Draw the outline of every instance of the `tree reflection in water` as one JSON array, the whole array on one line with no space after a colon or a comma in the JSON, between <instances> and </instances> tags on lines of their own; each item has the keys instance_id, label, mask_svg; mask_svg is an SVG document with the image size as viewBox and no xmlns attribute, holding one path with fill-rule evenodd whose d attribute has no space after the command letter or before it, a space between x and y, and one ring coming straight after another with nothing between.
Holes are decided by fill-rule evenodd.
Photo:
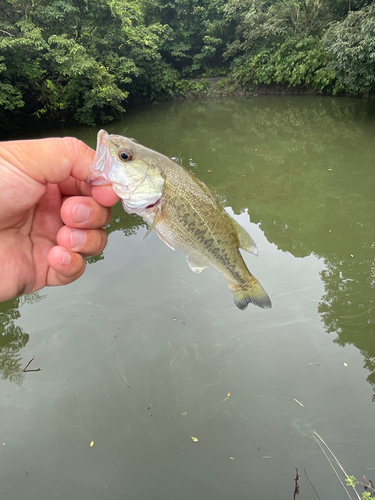
<instances>
[{"instance_id":1,"label":"tree reflection in water","mask_svg":"<svg viewBox=\"0 0 375 500\"><path fill-rule=\"evenodd\" d=\"M25 347L29 339L29 335L23 331L23 329L15 324L16 320L21 316L19 308L23 303L28 302L33 303L42 299L36 294L31 294L8 301L0 305L0 373L3 380L7 379L18 384L21 384L25 375L22 368L22 357L19 351Z\"/></svg>"}]
</instances>

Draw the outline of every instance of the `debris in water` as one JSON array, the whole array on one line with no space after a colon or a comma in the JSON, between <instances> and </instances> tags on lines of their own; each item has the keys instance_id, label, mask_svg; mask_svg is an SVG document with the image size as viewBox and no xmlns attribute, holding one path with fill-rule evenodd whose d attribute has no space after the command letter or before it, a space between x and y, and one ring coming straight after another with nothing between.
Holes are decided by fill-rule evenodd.
<instances>
[{"instance_id":1,"label":"debris in water","mask_svg":"<svg viewBox=\"0 0 375 500\"><path fill-rule=\"evenodd\" d=\"M31 363L35 358L35 355L34 355L27 364L23 370L22 368L22 372L26 372L37 371L41 371L41 369L40 368L33 370L27 370L27 369Z\"/></svg>"},{"instance_id":2,"label":"debris in water","mask_svg":"<svg viewBox=\"0 0 375 500\"><path fill-rule=\"evenodd\" d=\"M300 492L300 486L298 485L298 481L300 478L297 467L295 467L296 471L296 476L294 480L295 482L294 499L295 500L297 494L298 495Z\"/></svg>"},{"instance_id":3,"label":"debris in water","mask_svg":"<svg viewBox=\"0 0 375 500\"><path fill-rule=\"evenodd\" d=\"M230 392L228 392L227 395L223 400L223 401L227 401L225 400L229 399L230 395Z\"/></svg>"},{"instance_id":4,"label":"debris in water","mask_svg":"<svg viewBox=\"0 0 375 500\"><path fill-rule=\"evenodd\" d=\"M294 398L292 399L302 407L304 407L304 405L296 399Z\"/></svg>"}]
</instances>

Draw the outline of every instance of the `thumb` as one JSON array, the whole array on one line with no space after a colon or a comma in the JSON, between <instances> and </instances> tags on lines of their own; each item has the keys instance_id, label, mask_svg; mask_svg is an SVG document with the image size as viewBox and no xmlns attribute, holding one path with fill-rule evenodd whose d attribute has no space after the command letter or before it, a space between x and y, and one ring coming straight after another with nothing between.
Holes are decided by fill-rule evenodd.
<instances>
[{"instance_id":1,"label":"thumb","mask_svg":"<svg viewBox=\"0 0 375 500\"><path fill-rule=\"evenodd\" d=\"M81 141L72 137L67 137L63 138L49 138L43 139L14 141L4 142L0 144L0 162L9 166L14 170L14 166L21 172L36 181L43 184L50 183L60 183L64 182L71 176L80 181L85 181L89 175L95 152L91 148Z\"/></svg>"}]
</instances>

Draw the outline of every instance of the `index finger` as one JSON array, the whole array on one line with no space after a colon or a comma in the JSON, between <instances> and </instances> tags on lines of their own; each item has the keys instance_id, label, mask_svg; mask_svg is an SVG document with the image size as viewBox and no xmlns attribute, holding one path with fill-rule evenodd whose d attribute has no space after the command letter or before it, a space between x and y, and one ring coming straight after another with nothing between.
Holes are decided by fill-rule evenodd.
<instances>
[{"instance_id":1,"label":"index finger","mask_svg":"<svg viewBox=\"0 0 375 500\"><path fill-rule=\"evenodd\" d=\"M63 196L91 196L99 203L104 206L109 207L114 205L119 199L113 190L111 185L97 186L92 186L83 182L70 177L67 181L60 184L60 189Z\"/></svg>"}]
</instances>

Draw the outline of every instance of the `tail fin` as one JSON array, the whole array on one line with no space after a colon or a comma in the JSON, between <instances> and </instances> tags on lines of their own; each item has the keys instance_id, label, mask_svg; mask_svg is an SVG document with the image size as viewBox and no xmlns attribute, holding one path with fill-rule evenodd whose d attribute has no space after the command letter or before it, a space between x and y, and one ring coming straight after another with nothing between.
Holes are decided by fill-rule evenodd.
<instances>
[{"instance_id":1,"label":"tail fin","mask_svg":"<svg viewBox=\"0 0 375 500\"><path fill-rule=\"evenodd\" d=\"M246 286L242 287L238 285L230 286L234 296L234 300L235 304L239 309L244 310L246 309L249 303L251 303L265 309L268 309L272 307L271 300L258 281L254 277L253 281Z\"/></svg>"}]
</instances>

